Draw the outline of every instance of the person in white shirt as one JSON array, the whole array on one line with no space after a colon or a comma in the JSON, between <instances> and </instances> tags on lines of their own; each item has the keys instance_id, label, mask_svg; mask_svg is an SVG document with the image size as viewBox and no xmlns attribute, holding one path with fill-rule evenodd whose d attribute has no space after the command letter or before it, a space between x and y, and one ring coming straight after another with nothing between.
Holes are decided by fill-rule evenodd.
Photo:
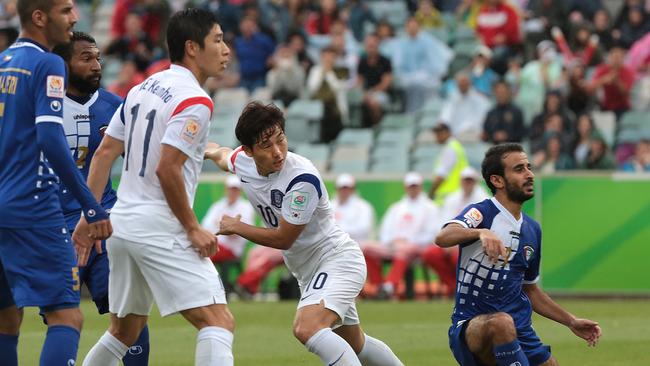
<instances>
[{"instance_id":1,"label":"person in white shirt","mask_svg":"<svg viewBox=\"0 0 650 366\"><path fill-rule=\"evenodd\" d=\"M450 220L455 217L466 207L471 204L483 201L488 195L484 188L477 184L480 178L478 172L470 166L466 166L461 172L461 188L455 192L448 195L445 199L442 210L442 214L445 221ZM435 270L441 282L444 286L443 291L444 296L451 296L455 293L456 279L456 269L458 261L458 247L447 248L443 248L437 245L432 245L425 250L422 254L422 261Z\"/></svg>"},{"instance_id":2,"label":"person in white shirt","mask_svg":"<svg viewBox=\"0 0 650 366\"><path fill-rule=\"evenodd\" d=\"M87 354L83 366L117 366L146 323L155 299L162 317L180 312L198 331L195 358L195 366L234 365L232 350L234 319L226 304L225 293L218 273L209 258L217 250L217 236L201 226L192 209L193 202L203 161L213 106L212 100L201 87L208 77L218 75L226 68L230 51L223 41L223 33L214 14L200 9L187 9L170 17L167 32L167 42L172 64L169 69L154 74L130 90L125 100L113 117L100 146L91 162L88 184L96 197L101 197L115 159L123 153L124 159L117 201L111 213L115 234L106 242L110 268L109 281L109 309L111 313L111 326ZM77 237L74 242L80 246L88 246L87 242ZM76 228L84 227L83 216Z\"/></svg>"},{"instance_id":3,"label":"person in white shirt","mask_svg":"<svg viewBox=\"0 0 650 366\"><path fill-rule=\"evenodd\" d=\"M385 366L402 364L386 344L365 334L360 326L355 300L364 284L366 271L364 259L358 244L336 225L326 189L318 171L310 161L303 157L288 151L288 145L284 132L284 115L276 106L252 102L245 107L235 129L236 136L242 145L234 150L211 144L206 152L206 158L212 159L223 170L233 172L242 180L242 187L252 204L259 209L266 227L262 228L243 223L237 218L224 216L221 221L219 234L238 234L257 244L283 250L284 261L298 281L301 293L293 329L294 336L322 361L323 365L370 365Z\"/></svg>"},{"instance_id":4,"label":"person in white shirt","mask_svg":"<svg viewBox=\"0 0 650 366\"><path fill-rule=\"evenodd\" d=\"M335 184L338 195L331 202L335 220L338 226L350 235L350 237L358 243L362 244L372 239L375 220L375 215L373 207L356 193L356 182L354 177L349 174L342 174L337 177Z\"/></svg>"},{"instance_id":5,"label":"person in white shirt","mask_svg":"<svg viewBox=\"0 0 650 366\"><path fill-rule=\"evenodd\" d=\"M203 227L211 232L215 233L219 231L219 223L223 214L234 217L240 215L243 222L254 225L254 212L252 207L248 201L241 196L241 182L235 175L229 175L225 182L226 192L226 196L213 204L208 210L201 223ZM240 259L246 246L247 240L237 235L220 235L218 238L218 252L210 258L214 264Z\"/></svg>"},{"instance_id":6,"label":"person in white shirt","mask_svg":"<svg viewBox=\"0 0 650 366\"><path fill-rule=\"evenodd\" d=\"M455 77L458 89L449 96L440 114L439 121L445 123L451 127L452 134L461 141L468 142L477 142L481 140L482 129L484 120L491 106L490 100L485 96L474 89L471 83L471 78L467 72L460 72Z\"/></svg>"},{"instance_id":7,"label":"person in white shirt","mask_svg":"<svg viewBox=\"0 0 650 366\"><path fill-rule=\"evenodd\" d=\"M368 281L374 286L381 286L381 295L389 297L395 296L397 288L410 264L423 253L426 248L434 243L434 239L441 226L442 218L438 207L422 191L423 178L419 173L412 172L405 174L404 183L406 194L404 198L390 206L383 218L379 237L380 241L379 245L364 245L363 250L368 268ZM387 276L383 280L382 271L382 263L383 259L392 259L392 266Z\"/></svg>"}]
</instances>

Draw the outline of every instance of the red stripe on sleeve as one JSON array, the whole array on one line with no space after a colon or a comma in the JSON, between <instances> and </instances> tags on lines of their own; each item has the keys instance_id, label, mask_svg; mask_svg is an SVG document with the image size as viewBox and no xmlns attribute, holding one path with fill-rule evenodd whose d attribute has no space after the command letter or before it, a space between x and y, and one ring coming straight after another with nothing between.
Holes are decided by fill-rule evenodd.
<instances>
[{"instance_id":1,"label":"red stripe on sleeve","mask_svg":"<svg viewBox=\"0 0 650 366\"><path fill-rule=\"evenodd\" d=\"M200 104L204 105L210 109L210 115L212 115L213 109L213 104L212 100L206 97L192 97L185 100L178 104L178 105L172 113L172 117L180 113L185 109L191 106L195 105Z\"/></svg>"},{"instance_id":2,"label":"red stripe on sleeve","mask_svg":"<svg viewBox=\"0 0 650 366\"><path fill-rule=\"evenodd\" d=\"M231 163L233 167L233 174L236 170L235 165L235 161L237 156L243 149L242 145L241 147L240 145L239 147L235 149L231 156Z\"/></svg>"}]
</instances>

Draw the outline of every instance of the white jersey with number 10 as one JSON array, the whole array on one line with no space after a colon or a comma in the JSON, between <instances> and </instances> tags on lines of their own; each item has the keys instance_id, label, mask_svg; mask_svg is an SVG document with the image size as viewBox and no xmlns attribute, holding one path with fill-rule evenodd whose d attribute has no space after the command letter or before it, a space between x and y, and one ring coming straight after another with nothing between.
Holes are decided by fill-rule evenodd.
<instances>
[{"instance_id":1,"label":"white jersey with number 10","mask_svg":"<svg viewBox=\"0 0 650 366\"><path fill-rule=\"evenodd\" d=\"M124 102L113 117L106 132L110 136L124 142L124 161L118 193L118 200L111 213L114 229L114 236L140 243L171 248L175 241L186 248L191 245L183 228L168 206L156 172L161 155L162 143L171 146L183 152L188 158L183 167L184 182L189 202L193 203L206 145L213 104L189 69L173 64L170 69L155 74L130 90Z\"/></svg>"}]
</instances>

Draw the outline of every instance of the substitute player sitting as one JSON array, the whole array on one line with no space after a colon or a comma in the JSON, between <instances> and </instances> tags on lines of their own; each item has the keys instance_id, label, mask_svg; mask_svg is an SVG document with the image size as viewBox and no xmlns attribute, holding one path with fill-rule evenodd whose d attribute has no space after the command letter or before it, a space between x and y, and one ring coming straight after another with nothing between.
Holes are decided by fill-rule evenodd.
<instances>
[{"instance_id":1,"label":"substitute player sitting","mask_svg":"<svg viewBox=\"0 0 650 366\"><path fill-rule=\"evenodd\" d=\"M246 106L239 119L235 132L242 145L234 150L213 145L206 150L206 158L212 159L222 170L234 172L241 179L243 188L252 204L260 208L266 228L255 227L241 222L238 217L223 216L220 227L220 234L238 234L258 244L283 250L286 265L298 280L301 290L301 297L294 323L294 335L311 352L317 355L325 365L403 365L385 343L364 334L360 326L354 301L365 282L366 271L364 259L358 244L336 225L326 189L319 173L310 161L289 151L284 131L284 116L277 107L254 102Z\"/></svg>"},{"instance_id":2,"label":"substitute player sitting","mask_svg":"<svg viewBox=\"0 0 650 366\"><path fill-rule=\"evenodd\" d=\"M460 255L455 306L452 316L452 325L449 330L450 346L457 361L463 366L497 365L502 366L553 366L558 364L550 351L550 347L542 343L531 324L532 311L566 326L591 346L595 345L602 333L598 323L590 320L577 318L565 310L538 287L541 253L541 230L539 224L521 211L523 203L533 197L534 174L530 169L530 163L521 145L509 143L494 146L488 150L482 163L482 175L495 197L468 206L454 219L449 221L437 237L436 244L445 247L460 246Z\"/></svg>"}]
</instances>

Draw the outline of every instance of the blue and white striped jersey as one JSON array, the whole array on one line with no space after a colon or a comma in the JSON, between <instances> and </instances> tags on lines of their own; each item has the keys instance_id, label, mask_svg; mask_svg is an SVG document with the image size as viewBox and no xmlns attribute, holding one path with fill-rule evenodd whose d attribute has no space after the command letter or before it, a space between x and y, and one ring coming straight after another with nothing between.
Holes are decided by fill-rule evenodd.
<instances>
[{"instance_id":1,"label":"blue and white striped jersey","mask_svg":"<svg viewBox=\"0 0 650 366\"><path fill-rule=\"evenodd\" d=\"M485 253L479 240L461 244L457 275L456 301L452 318L453 324L470 319L478 315L499 312L506 312L512 316L518 329L530 325L532 310L531 303L522 289L522 284L536 283L539 279L541 252L541 230L539 224L525 214L518 220L493 197L478 203L469 205L456 217L447 223L455 223L467 228L485 228L494 232L502 241L508 253L507 258L501 258L495 265Z\"/></svg>"}]
</instances>

